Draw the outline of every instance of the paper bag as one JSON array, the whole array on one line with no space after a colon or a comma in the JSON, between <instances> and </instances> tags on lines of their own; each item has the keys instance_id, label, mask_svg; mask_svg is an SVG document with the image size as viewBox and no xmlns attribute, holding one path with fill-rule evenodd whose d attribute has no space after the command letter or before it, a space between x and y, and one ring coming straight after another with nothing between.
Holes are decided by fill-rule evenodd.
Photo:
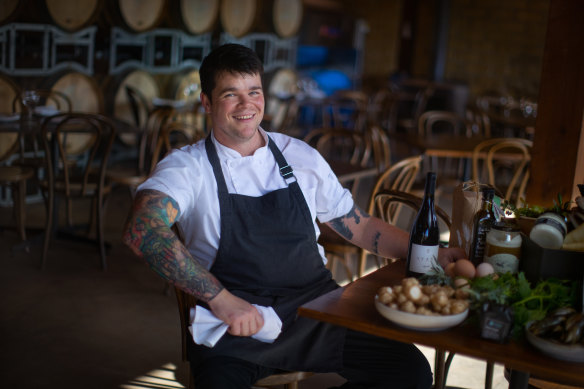
<instances>
[{"instance_id":1,"label":"paper bag","mask_svg":"<svg viewBox=\"0 0 584 389\"><path fill-rule=\"evenodd\" d=\"M474 226L473 219L476 212L480 210L482 202L482 197L481 188L490 186L472 181L467 181L458 185L453 191L452 222L450 232L449 247L459 247L464 249L468 257L470 253L473 235Z\"/></svg>"}]
</instances>

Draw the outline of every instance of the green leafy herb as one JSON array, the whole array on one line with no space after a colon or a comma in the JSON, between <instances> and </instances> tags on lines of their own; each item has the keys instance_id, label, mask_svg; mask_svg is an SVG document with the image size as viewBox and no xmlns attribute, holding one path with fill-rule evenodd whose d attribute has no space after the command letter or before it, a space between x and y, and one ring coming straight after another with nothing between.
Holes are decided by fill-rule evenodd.
<instances>
[{"instance_id":1,"label":"green leafy herb","mask_svg":"<svg viewBox=\"0 0 584 389\"><path fill-rule=\"evenodd\" d=\"M571 201L563 202L563 196L558 192L557 198L553 200L553 206L549 207L545 207L537 205L529 205L524 198L520 199L523 206L518 207L506 200L501 203L501 207L507 216L514 213L516 217L522 216L525 217L531 217L536 218L545 212L554 212L563 216L566 217L570 212Z\"/></svg>"},{"instance_id":2,"label":"green leafy herb","mask_svg":"<svg viewBox=\"0 0 584 389\"><path fill-rule=\"evenodd\" d=\"M549 312L557 308L565 306L575 306L576 302L577 282L562 280L552 278L540 281L532 287L522 271L516 275L507 273L477 278L470 280L471 309L479 312L483 304L487 302L492 302L513 307L514 314L514 326L513 333L515 337L522 334L525 324L530 321L542 319Z\"/></svg>"}]
</instances>

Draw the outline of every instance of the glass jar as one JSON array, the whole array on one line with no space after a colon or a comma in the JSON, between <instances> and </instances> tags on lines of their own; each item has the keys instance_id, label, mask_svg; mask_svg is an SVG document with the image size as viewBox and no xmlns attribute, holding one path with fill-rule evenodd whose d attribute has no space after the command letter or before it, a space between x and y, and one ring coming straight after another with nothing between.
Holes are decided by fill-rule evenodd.
<instances>
[{"instance_id":1,"label":"glass jar","mask_svg":"<svg viewBox=\"0 0 584 389\"><path fill-rule=\"evenodd\" d=\"M532 241L545 248L554 249L560 249L562 245L567 232L567 228L565 220L561 215L551 212L547 212L540 215L535 222L535 224L532 229L529 236Z\"/></svg>"},{"instance_id":2,"label":"glass jar","mask_svg":"<svg viewBox=\"0 0 584 389\"><path fill-rule=\"evenodd\" d=\"M519 267L519 263L521 252L522 238L518 226L502 221L494 224L491 229L487 234L484 261L490 263L498 273L507 273L505 272L517 273Z\"/></svg>"}]
</instances>

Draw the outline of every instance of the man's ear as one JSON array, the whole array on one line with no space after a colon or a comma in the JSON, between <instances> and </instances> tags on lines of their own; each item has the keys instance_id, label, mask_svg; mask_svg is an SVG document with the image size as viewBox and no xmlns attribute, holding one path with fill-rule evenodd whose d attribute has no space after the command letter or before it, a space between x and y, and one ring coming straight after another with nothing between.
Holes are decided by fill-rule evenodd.
<instances>
[{"instance_id":1,"label":"man's ear","mask_svg":"<svg viewBox=\"0 0 584 389\"><path fill-rule=\"evenodd\" d=\"M207 96L207 95L202 92L200 94L200 98L202 105L204 108L206 113L211 113L211 101Z\"/></svg>"}]
</instances>

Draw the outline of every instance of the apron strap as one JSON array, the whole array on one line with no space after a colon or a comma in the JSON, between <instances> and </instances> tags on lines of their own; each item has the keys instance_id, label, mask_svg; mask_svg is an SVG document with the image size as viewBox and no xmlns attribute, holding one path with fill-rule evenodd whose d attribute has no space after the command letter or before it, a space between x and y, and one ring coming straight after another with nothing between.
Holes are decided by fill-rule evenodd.
<instances>
[{"instance_id":1,"label":"apron strap","mask_svg":"<svg viewBox=\"0 0 584 389\"><path fill-rule=\"evenodd\" d=\"M294 176L292 167L288 165L288 163L279 149L268 135L268 145L274 156L278 165L281 176L283 177L287 184L296 181L296 177ZM295 181L287 181L292 178Z\"/></svg>"}]
</instances>

